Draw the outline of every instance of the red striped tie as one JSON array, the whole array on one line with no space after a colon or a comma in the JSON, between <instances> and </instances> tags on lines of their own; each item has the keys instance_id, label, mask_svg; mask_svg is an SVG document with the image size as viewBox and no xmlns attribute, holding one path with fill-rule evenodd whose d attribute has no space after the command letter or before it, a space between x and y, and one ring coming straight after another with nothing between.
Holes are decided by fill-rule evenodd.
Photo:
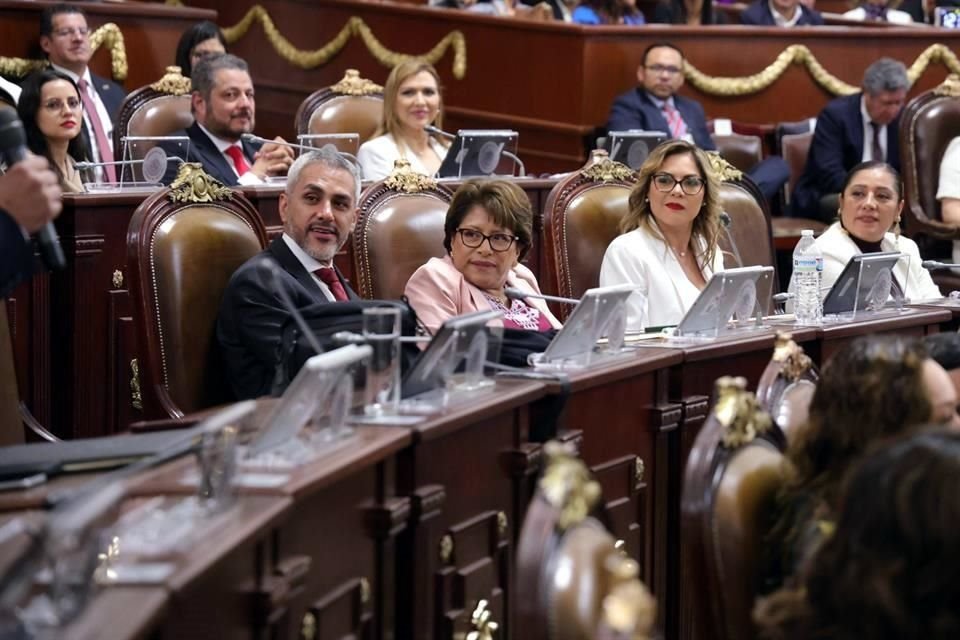
<instances>
[{"instance_id":1,"label":"red striped tie","mask_svg":"<svg viewBox=\"0 0 960 640\"><path fill-rule=\"evenodd\" d=\"M314 274L327 285L336 301L347 301L348 297L335 271L332 267L322 267L315 270Z\"/></svg>"},{"instance_id":2,"label":"red striped tie","mask_svg":"<svg viewBox=\"0 0 960 640\"><path fill-rule=\"evenodd\" d=\"M114 159L112 147L106 136L105 131L94 101L89 92L89 86L85 79L81 77L78 81L78 85L86 117L93 131L101 163L112 163ZM116 182L116 167L111 164L106 164L103 169L107 182Z\"/></svg>"},{"instance_id":3,"label":"red striped tie","mask_svg":"<svg viewBox=\"0 0 960 640\"><path fill-rule=\"evenodd\" d=\"M671 137L675 139L683 139L687 134L687 128L685 123L681 116L675 107L668 102L664 102L663 110L670 130Z\"/></svg>"}]
</instances>

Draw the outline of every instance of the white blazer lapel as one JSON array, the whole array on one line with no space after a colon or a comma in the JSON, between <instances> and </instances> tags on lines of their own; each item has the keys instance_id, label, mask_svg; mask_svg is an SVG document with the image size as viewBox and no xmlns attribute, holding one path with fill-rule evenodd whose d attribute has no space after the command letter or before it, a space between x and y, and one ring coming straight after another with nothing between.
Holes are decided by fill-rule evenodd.
<instances>
[{"instance_id":1,"label":"white blazer lapel","mask_svg":"<svg viewBox=\"0 0 960 640\"><path fill-rule=\"evenodd\" d=\"M665 242L647 234L643 234L642 237L650 252L658 257L664 268L664 274L651 274L651 277L666 279L673 294L673 305L679 310L684 309L683 299L677 284L686 281L687 277L678 261ZM648 300L648 308L651 302L655 304L661 301Z\"/></svg>"}]
</instances>

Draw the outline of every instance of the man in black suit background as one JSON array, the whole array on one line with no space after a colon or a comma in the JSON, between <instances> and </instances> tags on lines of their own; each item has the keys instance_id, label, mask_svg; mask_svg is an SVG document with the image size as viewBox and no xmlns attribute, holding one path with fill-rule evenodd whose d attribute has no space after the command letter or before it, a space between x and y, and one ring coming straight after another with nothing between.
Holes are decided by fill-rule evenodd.
<instances>
[{"instance_id":1,"label":"man in black suit background","mask_svg":"<svg viewBox=\"0 0 960 640\"><path fill-rule=\"evenodd\" d=\"M684 57L682 51L672 43L658 42L647 47L637 71L640 86L617 97L611 107L607 127L608 131L624 131L635 129L665 132L672 138L687 139L706 151L715 151L716 147L708 128L704 109L697 101L676 94L684 82L683 67ZM772 200L789 178L789 169L783 159L777 156L770 156L751 168L748 173L768 200Z\"/></svg>"},{"instance_id":2,"label":"man in black suit background","mask_svg":"<svg viewBox=\"0 0 960 640\"><path fill-rule=\"evenodd\" d=\"M328 147L303 154L290 168L285 192L279 197L279 211L284 231L262 252L242 265L232 277L225 292L217 322L217 338L231 388L238 399L253 398L271 393L280 358L281 330L289 316L276 289L282 287L298 308L323 303L358 299L356 295L333 264L334 256L347 240L356 220L360 186L359 172L332 147ZM275 279L267 262L279 265L279 278Z\"/></svg>"},{"instance_id":3,"label":"man in black suit background","mask_svg":"<svg viewBox=\"0 0 960 640\"><path fill-rule=\"evenodd\" d=\"M270 143L262 146L242 140L242 135L254 131L256 110L254 87L245 61L230 54L215 54L204 58L193 68L191 76L193 87L191 106L195 121L184 133L191 139L186 161L200 162L206 172L227 186L258 184L270 176L284 176L294 160L291 147ZM171 183L176 176L178 168L172 161L164 178L165 185ZM171 149L168 143L162 146L171 154L183 157L182 151Z\"/></svg>"},{"instance_id":4,"label":"man in black suit background","mask_svg":"<svg viewBox=\"0 0 960 640\"><path fill-rule=\"evenodd\" d=\"M52 67L66 74L78 84L84 108L84 124L91 150L90 157L99 162L112 162L114 158L112 143L114 123L125 95L124 90L116 83L91 73L88 66L92 53L89 38L90 32L83 9L67 4L57 4L46 8L41 15L40 34L40 46L46 54ZM102 178L111 182L115 181L115 167L109 166L104 169Z\"/></svg>"},{"instance_id":5,"label":"man in black suit background","mask_svg":"<svg viewBox=\"0 0 960 640\"><path fill-rule=\"evenodd\" d=\"M791 202L792 214L797 217L817 218L832 223L838 211L838 196L847 173L860 162L872 160L885 161L900 171L899 119L910 84L905 66L902 62L888 58L881 58L868 67L864 75L862 92L832 100L819 114L804 171L797 183Z\"/></svg>"}]
</instances>

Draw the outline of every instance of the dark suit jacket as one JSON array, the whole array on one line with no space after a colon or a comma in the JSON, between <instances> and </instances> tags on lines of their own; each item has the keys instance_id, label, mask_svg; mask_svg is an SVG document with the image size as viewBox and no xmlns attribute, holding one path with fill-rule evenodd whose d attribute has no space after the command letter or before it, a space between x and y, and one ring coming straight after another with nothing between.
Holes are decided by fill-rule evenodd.
<instances>
[{"instance_id":1,"label":"dark suit jacket","mask_svg":"<svg viewBox=\"0 0 960 640\"><path fill-rule=\"evenodd\" d=\"M24 237L19 224L8 214L0 209L0 300L5 299L20 282L30 277L33 271L33 257L34 253L32 243Z\"/></svg>"},{"instance_id":2,"label":"dark suit jacket","mask_svg":"<svg viewBox=\"0 0 960 640\"><path fill-rule=\"evenodd\" d=\"M113 123L116 124L121 104L126 95L126 93L120 85L108 79L96 75L91 72L91 81L96 92L100 98L107 110Z\"/></svg>"},{"instance_id":3,"label":"dark suit jacket","mask_svg":"<svg viewBox=\"0 0 960 640\"><path fill-rule=\"evenodd\" d=\"M766 26L777 26L775 22L769 8L768 0L758 0L751 4L741 13L740 20L741 24L747 25ZM801 12L801 16L795 26L818 26L824 24L823 18L819 13L800 4Z\"/></svg>"},{"instance_id":4,"label":"dark suit jacket","mask_svg":"<svg viewBox=\"0 0 960 640\"><path fill-rule=\"evenodd\" d=\"M860 108L862 92L854 95L838 98L830 102L819 115L804 171L797 184L792 199L793 214L799 216L815 216L819 210L819 201L822 196L840 191L848 171L861 162L864 147L863 130L863 120ZM887 162L900 171L899 132L899 114L887 127Z\"/></svg>"},{"instance_id":5,"label":"dark suit jacket","mask_svg":"<svg viewBox=\"0 0 960 640\"><path fill-rule=\"evenodd\" d=\"M290 316L277 292L277 287L283 287L297 308L329 302L316 282L290 250L281 237L277 237L265 250L242 265L231 278L225 291L217 321L216 336L230 387L238 399L256 398L271 393L280 355L281 329ZM282 269L279 282L275 282L270 270L263 263L269 261L277 262ZM338 271L338 275L350 299L358 299L357 295Z\"/></svg>"},{"instance_id":6,"label":"dark suit jacket","mask_svg":"<svg viewBox=\"0 0 960 640\"><path fill-rule=\"evenodd\" d=\"M190 147L188 155L185 160L189 162L198 162L202 164L205 172L227 186L235 186L239 184L236 174L226 158L217 148L213 141L204 132L195 122L183 132L179 132L172 135L187 135L190 139ZM162 182L168 186L175 178L179 169L178 163L170 161ZM251 161L262 145L241 141L245 154ZM168 143L162 145L169 155L183 157L183 153Z\"/></svg>"},{"instance_id":7,"label":"dark suit jacket","mask_svg":"<svg viewBox=\"0 0 960 640\"><path fill-rule=\"evenodd\" d=\"M639 129L669 132L670 130L661 110L656 106L644 89L639 87L617 97L612 105L607 126L608 131L619 131L633 129ZM674 102L697 146L705 150L715 150L716 147L707 128L705 112L697 101L674 94Z\"/></svg>"}]
</instances>

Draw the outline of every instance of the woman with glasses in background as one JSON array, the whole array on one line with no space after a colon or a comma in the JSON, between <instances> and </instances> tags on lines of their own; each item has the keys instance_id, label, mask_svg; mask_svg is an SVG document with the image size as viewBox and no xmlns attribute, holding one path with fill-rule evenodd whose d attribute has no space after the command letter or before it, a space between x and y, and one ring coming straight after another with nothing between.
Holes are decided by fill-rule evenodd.
<instances>
[{"instance_id":1,"label":"woman with glasses in background","mask_svg":"<svg viewBox=\"0 0 960 640\"><path fill-rule=\"evenodd\" d=\"M177 46L175 58L176 65L180 67L182 76L190 78L192 72L192 68L203 58L210 55L226 52L226 41L219 27L211 21L202 21L188 28L182 35Z\"/></svg>"},{"instance_id":2,"label":"woman with glasses in background","mask_svg":"<svg viewBox=\"0 0 960 640\"><path fill-rule=\"evenodd\" d=\"M444 228L444 246L448 254L441 258L432 258L415 272L406 285L405 294L423 326L434 334L444 321L454 316L482 310L500 310L504 315L503 324L505 328L546 331L560 327L560 323L549 310L543 300L538 298L512 299L505 294L505 288L515 288L530 294L539 294L540 290L534 274L520 263L531 247L533 219L532 209L526 194L515 183L500 180L476 181L465 182L456 192L447 212Z\"/></svg>"},{"instance_id":3,"label":"woman with glasses in background","mask_svg":"<svg viewBox=\"0 0 960 640\"><path fill-rule=\"evenodd\" d=\"M612 241L603 258L599 280L601 286L635 284L638 290L627 301L627 329L635 332L648 327L676 325L696 299L712 275L723 269L722 253L718 247L720 224L719 184L703 151L688 142L675 140L662 144L653 151L638 171L638 182L629 196L629 211L620 224L621 235Z\"/></svg>"},{"instance_id":4,"label":"woman with glasses in background","mask_svg":"<svg viewBox=\"0 0 960 640\"><path fill-rule=\"evenodd\" d=\"M28 148L35 154L46 157L59 178L64 192L84 192L83 181L75 163L88 160L86 137L83 131L83 115L82 102L77 84L68 76L54 69L45 69L30 75L23 83L17 110L26 134Z\"/></svg>"}]
</instances>

